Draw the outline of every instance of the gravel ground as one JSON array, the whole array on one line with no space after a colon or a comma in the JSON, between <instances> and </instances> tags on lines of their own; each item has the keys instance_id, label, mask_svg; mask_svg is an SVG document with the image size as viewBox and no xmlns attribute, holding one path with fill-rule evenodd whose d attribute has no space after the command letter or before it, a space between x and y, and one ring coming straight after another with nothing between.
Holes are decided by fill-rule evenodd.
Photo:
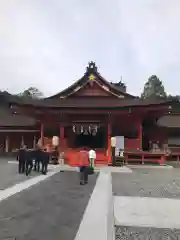
<instances>
[{"instance_id":1,"label":"gravel ground","mask_svg":"<svg viewBox=\"0 0 180 240\"><path fill-rule=\"evenodd\" d=\"M10 239L25 240L61 240L73 240L75 236L85 209L94 187L96 181L97 175L91 176L89 180L89 184L85 186L80 186L77 172L62 172L55 175L31 188L13 196L6 200L0 203L0 240Z\"/></svg>"},{"instance_id":2,"label":"gravel ground","mask_svg":"<svg viewBox=\"0 0 180 240\"><path fill-rule=\"evenodd\" d=\"M167 164L173 167L174 168L180 168L180 162L174 161L176 162L171 161L170 160Z\"/></svg>"},{"instance_id":3,"label":"gravel ground","mask_svg":"<svg viewBox=\"0 0 180 240\"><path fill-rule=\"evenodd\" d=\"M164 229L139 227L131 227L121 226L117 226L116 229L116 240L179 240L180 238L180 230L174 229Z\"/></svg>"},{"instance_id":4,"label":"gravel ground","mask_svg":"<svg viewBox=\"0 0 180 240\"><path fill-rule=\"evenodd\" d=\"M132 168L133 172L129 174L122 174L114 173L112 174L113 182L113 191L114 195L121 196L129 196L152 197L157 197L176 198L180 198L180 170L178 169L144 169Z\"/></svg>"},{"instance_id":5,"label":"gravel ground","mask_svg":"<svg viewBox=\"0 0 180 240\"><path fill-rule=\"evenodd\" d=\"M145 169L139 168L132 168L133 172L129 174L121 173L122 174L114 173L112 174L113 184L113 191L114 195L121 196L133 196L148 197L165 198L180 199L180 171L178 168L174 169L157 169L143 168ZM168 229L148 228L135 226L131 227L123 226L116 226L115 231L116 229L116 240L166 240L164 239L171 240L176 240L180 239L180 230L176 229Z\"/></svg>"}]
</instances>

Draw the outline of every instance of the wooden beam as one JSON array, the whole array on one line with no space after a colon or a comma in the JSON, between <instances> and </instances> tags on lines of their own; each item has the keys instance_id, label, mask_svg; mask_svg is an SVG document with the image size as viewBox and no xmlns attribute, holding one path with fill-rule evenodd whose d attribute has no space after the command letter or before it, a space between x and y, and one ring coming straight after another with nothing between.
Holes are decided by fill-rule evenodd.
<instances>
[{"instance_id":1,"label":"wooden beam","mask_svg":"<svg viewBox=\"0 0 180 240\"><path fill-rule=\"evenodd\" d=\"M18 133L22 132L20 133L27 132L38 132L41 130L37 130L33 129L35 130L27 129L0 129L0 132L11 132L9 133L14 132L20 132Z\"/></svg>"}]
</instances>

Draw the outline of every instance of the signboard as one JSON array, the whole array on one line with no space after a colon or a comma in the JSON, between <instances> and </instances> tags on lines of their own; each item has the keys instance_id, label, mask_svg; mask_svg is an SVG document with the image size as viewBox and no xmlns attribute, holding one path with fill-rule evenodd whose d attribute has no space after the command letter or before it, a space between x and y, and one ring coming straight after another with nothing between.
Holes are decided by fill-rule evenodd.
<instances>
[{"instance_id":1,"label":"signboard","mask_svg":"<svg viewBox=\"0 0 180 240\"><path fill-rule=\"evenodd\" d=\"M115 151L115 155L118 156L119 156L123 155L124 151L124 136L118 136L114 137L116 138L116 143L115 147L116 147Z\"/></svg>"}]
</instances>

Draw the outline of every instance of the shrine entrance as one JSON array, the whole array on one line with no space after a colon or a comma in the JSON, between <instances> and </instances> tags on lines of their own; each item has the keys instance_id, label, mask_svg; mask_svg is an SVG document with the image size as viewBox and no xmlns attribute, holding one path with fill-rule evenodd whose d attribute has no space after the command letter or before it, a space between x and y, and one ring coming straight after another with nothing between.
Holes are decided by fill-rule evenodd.
<instances>
[{"instance_id":1,"label":"shrine entrance","mask_svg":"<svg viewBox=\"0 0 180 240\"><path fill-rule=\"evenodd\" d=\"M74 125L73 126L73 136L74 134L73 140L74 138L73 147L76 148L81 148L85 147L91 149L89 148L97 149L101 149L106 148L106 130L105 126L103 126L96 124L76 124Z\"/></svg>"}]
</instances>

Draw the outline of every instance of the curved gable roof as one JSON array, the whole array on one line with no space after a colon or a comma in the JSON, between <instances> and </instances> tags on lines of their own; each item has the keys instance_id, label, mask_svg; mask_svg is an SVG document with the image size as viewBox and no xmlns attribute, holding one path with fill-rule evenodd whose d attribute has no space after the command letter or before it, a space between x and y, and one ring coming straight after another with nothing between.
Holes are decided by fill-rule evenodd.
<instances>
[{"instance_id":1,"label":"curved gable roof","mask_svg":"<svg viewBox=\"0 0 180 240\"><path fill-rule=\"evenodd\" d=\"M67 88L56 94L45 99L65 98L73 94L77 91L79 90L90 81L89 77L92 76L94 76L94 81L100 85L105 91L107 91L118 98L124 96L125 98L129 98L131 99L138 98L121 90L118 87L111 83L101 76L97 69L97 67L94 62L90 62L83 77L78 80L77 81Z\"/></svg>"}]
</instances>

